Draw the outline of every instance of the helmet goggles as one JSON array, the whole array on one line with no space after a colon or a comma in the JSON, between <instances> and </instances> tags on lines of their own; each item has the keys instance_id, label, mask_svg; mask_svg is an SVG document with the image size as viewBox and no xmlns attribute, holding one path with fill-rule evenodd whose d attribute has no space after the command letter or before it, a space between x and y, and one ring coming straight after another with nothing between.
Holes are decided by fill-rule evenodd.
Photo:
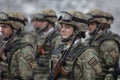
<instances>
[{"instance_id":1,"label":"helmet goggles","mask_svg":"<svg viewBox=\"0 0 120 80\"><path fill-rule=\"evenodd\" d=\"M0 21L16 21L20 22L25 25L25 21L17 18L11 17L6 13L2 12L0 12Z\"/></svg>"},{"instance_id":2,"label":"helmet goggles","mask_svg":"<svg viewBox=\"0 0 120 80\"><path fill-rule=\"evenodd\" d=\"M40 14L34 14L33 16L32 14L32 19L37 20L42 20L46 18L53 17L53 18L57 18L57 16L48 15Z\"/></svg>"},{"instance_id":3,"label":"helmet goggles","mask_svg":"<svg viewBox=\"0 0 120 80\"><path fill-rule=\"evenodd\" d=\"M91 17L87 20L93 20L95 18L104 18L108 21L109 20L114 20L114 18L112 17L103 16L99 15L93 15L87 14Z\"/></svg>"},{"instance_id":4,"label":"helmet goggles","mask_svg":"<svg viewBox=\"0 0 120 80\"><path fill-rule=\"evenodd\" d=\"M59 18L58 17L58 21L63 20L61 21L70 22L74 21L83 23L88 24L88 21L83 19L78 18L71 15L70 13L66 12L61 12L61 14Z\"/></svg>"}]
</instances>

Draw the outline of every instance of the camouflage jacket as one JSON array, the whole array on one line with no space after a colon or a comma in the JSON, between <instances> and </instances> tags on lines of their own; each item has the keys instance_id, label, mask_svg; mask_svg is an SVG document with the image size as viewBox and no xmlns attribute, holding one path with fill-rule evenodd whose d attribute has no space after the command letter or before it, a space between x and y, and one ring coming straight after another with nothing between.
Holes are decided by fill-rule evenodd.
<instances>
[{"instance_id":1,"label":"camouflage jacket","mask_svg":"<svg viewBox=\"0 0 120 80\"><path fill-rule=\"evenodd\" d=\"M60 74L57 78L57 80L96 80L96 78L101 78L97 76L99 75L98 74L102 72L102 70L100 62L98 57L97 56L98 53L97 52L94 48L86 47L84 47L79 41L78 43L73 45L72 49L70 50L68 55L66 59L65 58L65 63L63 67L66 70L70 72L70 75L66 76L65 76L62 74ZM68 49L66 45L67 44L62 44L64 45L61 45L57 48L55 50L53 54L52 55L50 62L51 62L51 72L52 70L53 68L54 70L54 67L59 59L60 59L61 55L63 55L63 52Z\"/></svg>"},{"instance_id":2,"label":"camouflage jacket","mask_svg":"<svg viewBox=\"0 0 120 80\"><path fill-rule=\"evenodd\" d=\"M114 72L115 68L118 66L117 62L118 64L119 54L119 46L120 48L119 44L120 38L117 34L112 34L114 33L110 32L105 33L107 32L103 32L99 34L98 34L92 42L92 44L91 42L92 46L96 47L99 51L99 57L101 58L101 62L104 66L102 67L108 71L104 73L107 74L109 74L109 71L112 76L112 73L114 77L116 72ZM115 80L112 78L112 77L108 79L110 80ZM105 78L105 80L109 80L107 79ZM89 38L88 40L90 40Z\"/></svg>"},{"instance_id":3,"label":"camouflage jacket","mask_svg":"<svg viewBox=\"0 0 120 80\"><path fill-rule=\"evenodd\" d=\"M24 31L22 34L21 36L20 34L20 38L25 42L32 44L34 46L38 43L37 42L36 43L37 39L35 31L27 32ZM34 49L35 49L36 48L34 48Z\"/></svg>"},{"instance_id":4,"label":"camouflage jacket","mask_svg":"<svg viewBox=\"0 0 120 80\"><path fill-rule=\"evenodd\" d=\"M33 48L29 45L26 43L25 43L18 39L17 39L13 41L9 47L8 46L6 50L5 50L7 58L7 61L5 62L1 62L1 63L0 67L1 66L3 67L4 65L4 76L3 80L5 79L6 80L6 79L9 80L29 80L33 79L34 75L32 74L34 74L34 70L37 66L36 61L35 63L35 59L33 53Z\"/></svg>"}]
</instances>

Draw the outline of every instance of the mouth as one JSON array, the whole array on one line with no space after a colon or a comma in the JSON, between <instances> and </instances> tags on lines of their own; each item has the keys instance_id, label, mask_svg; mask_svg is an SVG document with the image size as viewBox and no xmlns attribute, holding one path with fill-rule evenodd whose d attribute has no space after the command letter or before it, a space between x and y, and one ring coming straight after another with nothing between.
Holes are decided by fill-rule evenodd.
<instances>
[{"instance_id":1,"label":"mouth","mask_svg":"<svg viewBox=\"0 0 120 80\"><path fill-rule=\"evenodd\" d=\"M62 36L66 36L66 34L62 34Z\"/></svg>"}]
</instances>

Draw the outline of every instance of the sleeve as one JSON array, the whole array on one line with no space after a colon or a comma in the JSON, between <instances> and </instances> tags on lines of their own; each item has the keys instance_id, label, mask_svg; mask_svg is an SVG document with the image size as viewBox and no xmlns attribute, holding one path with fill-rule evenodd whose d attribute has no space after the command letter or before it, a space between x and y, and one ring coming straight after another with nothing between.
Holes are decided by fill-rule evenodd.
<instances>
[{"instance_id":1,"label":"sleeve","mask_svg":"<svg viewBox=\"0 0 120 80\"><path fill-rule=\"evenodd\" d=\"M102 53L104 58L107 65L113 65L118 61L119 57L119 49L118 45L115 41L111 40L106 40L108 41L104 41L101 45L100 47L101 53Z\"/></svg>"},{"instance_id":2,"label":"sleeve","mask_svg":"<svg viewBox=\"0 0 120 80\"><path fill-rule=\"evenodd\" d=\"M35 37L31 34L29 33L27 34L26 34L22 37L23 41L27 42L33 45L33 47L36 43Z\"/></svg>"},{"instance_id":3,"label":"sleeve","mask_svg":"<svg viewBox=\"0 0 120 80\"><path fill-rule=\"evenodd\" d=\"M61 44L61 36L60 35L56 35L56 37L54 37L53 41L52 39L53 50L57 47L59 47L57 46Z\"/></svg>"},{"instance_id":4,"label":"sleeve","mask_svg":"<svg viewBox=\"0 0 120 80\"><path fill-rule=\"evenodd\" d=\"M29 80L33 79L33 73L34 75L33 71L37 65L35 62L35 60L33 54L32 48L29 46L26 47L22 49L21 48L20 54L18 59L19 69L19 76L20 76L22 80Z\"/></svg>"},{"instance_id":5,"label":"sleeve","mask_svg":"<svg viewBox=\"0 0 120 80\"><path fill-rule=\"evenodd\" d=\"M91 49L88 49L82 53L82 55L77 58L77 62L78 66L81 66L78 68L82 68L80 69L81 73L80 71L81 77L80 79L75 79L78 80L96 80L98 74L102 72L102 69L101 64L98 57L96 56L97 52L95 50Z\"/></svg>"}]
</instances>

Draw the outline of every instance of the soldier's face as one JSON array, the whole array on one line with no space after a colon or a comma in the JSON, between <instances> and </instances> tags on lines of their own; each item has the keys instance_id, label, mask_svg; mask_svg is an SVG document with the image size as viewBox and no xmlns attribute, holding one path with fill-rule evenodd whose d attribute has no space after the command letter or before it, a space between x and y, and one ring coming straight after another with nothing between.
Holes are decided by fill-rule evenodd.
<instances>
[{"instance_id":1,"label":"soldier's face","mask_svg":"<svg viewBox=\"0 0 120 80\"><path fill-rule=\"evenodd\" d=\"M3 40L4 39L8 37L12 34L12 29L9 25L5 24L0 24L1 30L0 31L2 35Z\"/></svg>"},{"instance_id":2,"label":"soldier's face","mask_svg":"<svg viewBox=\"0 0 120 80\"><path fill-rule=\"evenodd\" d=\"M97 26L95 22L91 22L89 25L89 33L95 32L93 31L95 30Z\"/></svg>"},{"instance_id":3,"label":"soldier's face","mask_svg":"<svg viewBox=\"0 0 120 80\"><path fill-rule=\"evenodd\" d=\"M48 22L46 21L33 21L32 23L34 28L36 29L40 29L41 30L45 28L47 26Z\"/></svg>"},{"instance_id":4,"label":"soldier's face","mask_svg":"<svg viewBox=\"0 0 120 80\"><path fill-rule=\"evenodd\" d=\"M46 21L42 21L38 22L41 23L39 25L41 30L45 29L48 24L48 22Z\"/></svg>"},{"instance_id":5,"label":"soldier's face","mask_svg":"<svg viewBox=\"0 0 120 80\"><path fill-rule=\"evenodd\" d=\"M67 38L71 36L73 34L74 30L72 26L66 24L62 24L61 27L61 32L62 38Z\"/></svg>"},{"instance_id":6,"label":"soldier's face","mask_svg":"<svg viewBox=\"0 0 120 80\"><path fill-rule=\"evenodd\" d=\"M34 29L38 29L39 27L39 21L33 21L32 24L34 28Z\"/></svg>"}]
</instances>

